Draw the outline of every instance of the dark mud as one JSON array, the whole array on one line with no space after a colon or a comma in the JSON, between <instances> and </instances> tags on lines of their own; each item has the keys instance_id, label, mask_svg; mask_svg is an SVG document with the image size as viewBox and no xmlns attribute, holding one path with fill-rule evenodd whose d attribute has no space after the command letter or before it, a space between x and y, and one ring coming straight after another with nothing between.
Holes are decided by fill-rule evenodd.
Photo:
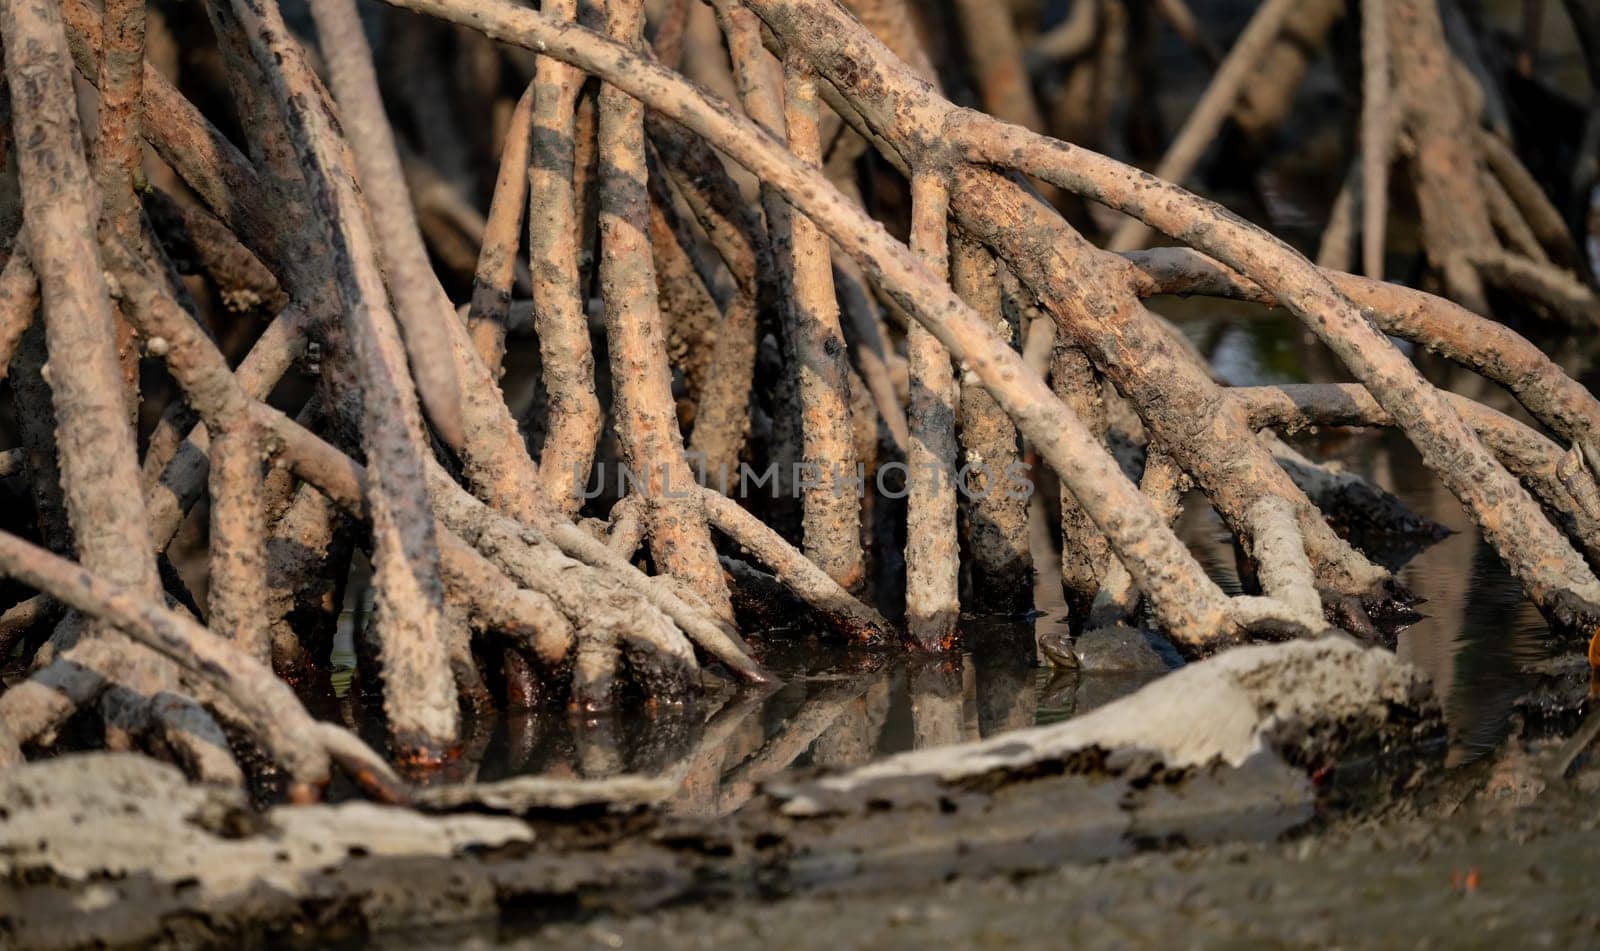
<instances>
[{"instance_id":1,"label":"dark mud","mask_svg":"<svg viewBox=\"0 0 1600 951\"><path fill-rule=\"evenodd\" d=\"M1147 854L1090 865L1073 864L1041 875L953 880L918 889L843 892L763 904L737 903L660 912L644 917L601 916L589 922L548 927L530 939L499 929L454 931L447 939L463 947L648 948L916 948L932 946L1125 948L1130 947L1593 947L1600 943L1600 905L1592 897L1600 828L1592 783L1546 792L1535 803L1510 812L1491 802L1439 804L1422 815L1399 814L1326 826L1278 844L1238 844Z\"/></svg>"}]
</instances>

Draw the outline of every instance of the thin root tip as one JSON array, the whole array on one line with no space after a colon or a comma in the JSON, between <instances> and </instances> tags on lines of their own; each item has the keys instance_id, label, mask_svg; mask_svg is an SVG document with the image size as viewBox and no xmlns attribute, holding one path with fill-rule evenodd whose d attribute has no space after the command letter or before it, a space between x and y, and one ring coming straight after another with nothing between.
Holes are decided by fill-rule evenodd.
<instances>
[{"instance_id":1,"label":"thin root tip","mask_svg":"<svg viewBox=\"0 0 1600 951\"><path fill-rule=\"evenodd\" d=\"M287 791L287 797L289 802L294 805L311 805L320 802L323 796L323 785L315 782L296 781L290 784Z\"/></svg>"},{"instance_id":2,"label":"thin root tip","mask_svg":"<svg viewBox=\"0 0 1600 951\"><path fill-rule=\"evenodd\" d=\"M762 685L777 684L780 678L752 659L736 667L736 671L742 680L749 684Z\"/></svg>"}]
</instances>

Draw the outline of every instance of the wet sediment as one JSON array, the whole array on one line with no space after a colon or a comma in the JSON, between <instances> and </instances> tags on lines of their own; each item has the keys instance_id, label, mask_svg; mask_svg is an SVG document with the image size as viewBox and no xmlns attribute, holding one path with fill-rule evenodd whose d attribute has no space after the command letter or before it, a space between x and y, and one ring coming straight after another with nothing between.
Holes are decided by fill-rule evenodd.
<instances>
[{"instance_id":1,"label":"wet sediment","mask_svg":"<svg viewBox=\"0 0 1600 951\"><path fill-rule=\"evenodd\" d=\"M1418 673L1386 651L1333 639L1242 649L1205 661L1080 718L982 741L891 757L864 768L769 785L730 818L672 818L658 807L673 791L668 781L630 778L575 783L529 777L422 793L416 811L353 803L253 811L237 792L185 784L176 770L139 757L90 753L31 764L0 779L0 877L11 884L0 908L0 936L30 948L159 941L184 945L237 938L318 940L454 922L583 918L602 913L639 913L686 901L768 898L833 889L869 891L996 872L1039 873L1063 864L1126 856L1151 846L1273 840L1315 818L1320 790L1339 763L1400 755L1411 762L1441 748L1442 714Z\"/></svg>"}]
</instances>

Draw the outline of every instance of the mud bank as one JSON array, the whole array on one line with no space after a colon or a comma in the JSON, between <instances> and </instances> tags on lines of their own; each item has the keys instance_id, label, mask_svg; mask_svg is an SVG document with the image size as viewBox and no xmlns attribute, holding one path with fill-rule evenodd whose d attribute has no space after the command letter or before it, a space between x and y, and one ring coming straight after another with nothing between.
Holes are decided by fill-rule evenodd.
<instances>
[{"instance_id":1,"label":"mud bank","mask_svg":"<svg viewBox=\"0 0 1600 951\"><path fill-rule=\"evenodd\" d=\"M963 878L916 889L838 890L775 902L744 902L666 909L643 915L602 915L584 922L555 924L526 937L510 928L459 929L426 935L398 947L435 946L443 940L458 948L607 948L708 949L774 947L814 949L966 947L981 948L1277 947L1366 948L1594 947L1600 940L1600 905L1593 900L1594 856L1600 848L1600 818L1593 807L1596 782L1548 789L1534 802L1509 811L1488 798L1442 803L1417 814L1335 823L1284 843L1243 843L1141 854L1097 863L1073 863L1040 875Z\"/></svg>"},{"instance_id":2,"label":"mud bank","mask_svg":"<svg viewBox=\"0 0 1600 951\"><path fill-rule=\"evenodd\" d=\"M592 783L528 779L424 793L413 810L354 803L253 812L236 793L185 784L178 772L141 757L108 754L71 756L29 765L0 779L0 940L32 948L159 941L186 945L228 938L322 940L451 923L555 921L644 912L675 902L770 898L818 890L924 886L959 876L1048 871L1070 863L1124 856L1151 845L1274 840L1315 816L1321 781L1347 762L1369 767L1399 750L1410 756L1443 732L1440 712L1421 676L1387 651L1326 639L1237 649L1182 670L1081 718L971 744L896 756L861 769L770 786L736 814L716 822L665 817L654 805L671 795L670 783L628 778Z\"/></svg>"}]
</instances>

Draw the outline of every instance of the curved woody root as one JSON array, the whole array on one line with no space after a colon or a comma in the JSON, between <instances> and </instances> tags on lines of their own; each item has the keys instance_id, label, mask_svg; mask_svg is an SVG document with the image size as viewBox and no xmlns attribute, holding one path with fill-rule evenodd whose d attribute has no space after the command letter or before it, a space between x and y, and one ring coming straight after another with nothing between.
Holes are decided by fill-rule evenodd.
<instances>
[{"instance_id":1,"label":"curved woody root","mask_svg":"<svg viewBox=\"0 0 1600 951\"><path fill-rule=\"evenodd\" d=\"M1407 595L1389 572L1334 529L1343 504L1401 531L1433 530L1376 487L1278 439L1311 427L1393 427L1406 437L1558 631L1589 635L1600 621L1600 403L1508 321L1520 312L1586 330L1600 321L1584 246L1494 116L1501 89L1454 58L1435 0L1374 0L1351 6L1266 0L1226 54L1183 2L1131 27L1122 4L1085 2L1043 34L999 4L958 2L941 11L903 0L611 0L602 11L567 0L396 0L377 48L353 0L312 0L315 48L290 29L274 0L210 0L200 5L225 73L237 145L155 67L143 0L0 0L0 363L23 425L0 465L33 495L34 524L0 536L0 572L36 592L0 616L0 652L29 671L0 695L0 766L13 767L82 710L103 720L106 746L170 754L193 776L231 786L249 780L237 743L259 744L303 799L318 794L337 764L377 799L409 795L382 757L342 730L313 721L286 682L325 665L355 548L367 553L375 614L355 635L359 690L381 699L391 760L424 772L458 754L473 709L563 703L592 714L631 694L674 704L717 667L745 683L769 683L761 642L809 627L854 643L943 652L959 645L962 612L1026 610L1042 536L1061 548L1060 581L1077 628L1147 623L1191 657L1247 640L1361 630ZM1361 17L1359 140L1317 264L1259 226L1185 189L1220 135L1267 142L1334 19ZM1167 294L1234 299L1285 309L1326 348L1345 383L1229 387L1150 302ZM1126 132L1116 108L1132 30L1174 29L1215 74L1150 174L1077 143ZM1258 591L1231 598L1207 574L1173 527L1191 486L1234 535ZM1427 291L1384 282L1392 180L1415 189ZM1533 425L1433 385L1397 337L1502 385ZM735 608L781 603L804 615L747 643ZM460 69L414 68L448 23ZM95 86L98 133L85 151L77 79ZM161 361L173 386L139 387L140 356ZM1061 486L1047 507L1008 489ZM952 40L922 47L936 19Z\"/></svg>"}]
</instances>

